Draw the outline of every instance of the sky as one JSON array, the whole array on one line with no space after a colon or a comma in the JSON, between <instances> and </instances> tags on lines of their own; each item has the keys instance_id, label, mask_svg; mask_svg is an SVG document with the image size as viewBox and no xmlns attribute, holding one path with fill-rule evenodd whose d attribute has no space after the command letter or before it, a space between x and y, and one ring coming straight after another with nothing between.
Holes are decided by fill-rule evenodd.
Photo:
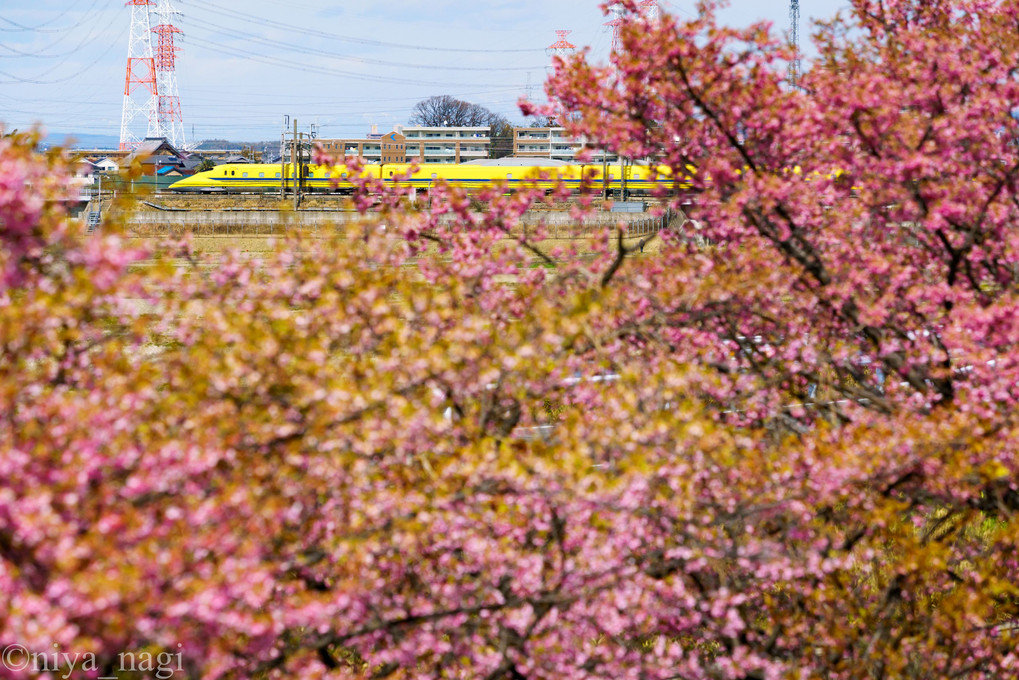
<instances>
[{"instance_id":1,"label":"sky","mask_svg":"<svg viewBox=\"0 0 1019 680\"><path fill-rule=\"evenodd\" d=\"M579 47L589 46L593 60L606 61L612 38L596 0L174 0L179 14L177 78L187 142L218 138L244 142L279 139L284 114L297 119L301 129L315 122L322 137L358 137L377 127L380 133L407 122L415 103L429 96L447 94L481 105L524 124L515 102L528 93L541 98L548 58L545 48L557 39L556 29L571 30L567 40ZM131 14L124 0L0 0L0 122L7 130L40 125L52 134L119 135ZM771 20L780 32L788 31L788 0L733 0L720 16L724 22L740 26L757 19ZM811 18L827 18L848 4L847 0L801 0L801 37L807 39ZM662 10L681 16L693 16L695 0L663 0Z\"/></svg>"}]
</instances>

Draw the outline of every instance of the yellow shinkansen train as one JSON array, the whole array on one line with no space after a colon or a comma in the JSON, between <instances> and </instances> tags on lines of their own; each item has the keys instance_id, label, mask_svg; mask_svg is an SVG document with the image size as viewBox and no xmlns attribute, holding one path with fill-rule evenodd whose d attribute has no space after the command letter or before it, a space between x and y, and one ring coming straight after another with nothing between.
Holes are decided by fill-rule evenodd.
<instances>
[{"instance_id":1,"label":"yellow shinkansen train","mask_svg":"<svg viewBox=\"0 0 1019 680\"><path fill-rule=\"evenodd\" d=\"M612 196L620 196L624 188L627 194L651 194L657 191L677 192L690 186L688 179L675 180L671 169L665 166L620 165L489 165L468 163L464 164L432 164L413 166L409 164L377 164L364 166L359 175L427 191L434 184L443 183L471 190L497 183L504 183L509 190L538 187L551 190L561 182L575 191L587 190ZM283 181L289 191L294 185L293 164L225 164L183 179L169 186L170 190L180 192L278 192ZM302 192L344 193L353 191L354 185L345 166L307 165L301 167L300 187Z\"/></svg>"}]
</instances>

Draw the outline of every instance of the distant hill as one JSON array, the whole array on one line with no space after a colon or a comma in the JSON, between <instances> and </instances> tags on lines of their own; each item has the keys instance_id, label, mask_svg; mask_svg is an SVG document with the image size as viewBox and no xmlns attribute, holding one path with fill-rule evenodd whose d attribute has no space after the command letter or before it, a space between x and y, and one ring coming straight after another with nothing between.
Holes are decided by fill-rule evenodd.
<instances>
[{"instance_id":1,"label":"distant hill","mask_svg":"<svg viewBox=\"0 0 1019 680\"><path fill-rule=\"evenodd\" d=\"M223 139L209 139L203 141L195 147L195 151L210 150L235 150L239 151L245 148L253 148L258 151L262 151L279 148L279 141L269 142L264 141L254 142L240 142Z\"/></svg>"},{"instance_id":2,"label":"distant hill","mask_svg":"<svg viewBox=\"0 0 1019 680\"><path fill-rule=\"evenodd\" d=\"M59 146L80 149L102 149L115 150L119 148L119 136L113 135L85 134L70 132L48 132L46 136L41 142L41 146L46 147Z\"/></svg>"},{"instance_id":3,"label":"distant hill","mask_svg":"<svg viewBox=\"0 0 1019 680\"><path fill-rule=\"evenodd\" d=\"M45 148L58 146L77 149L102 149L115 150L119 148L119 135L84 134L72 132L51 132L41 141L41 146ZM200 152L204 150L223 150L240 151L246 148L252 148L261 153L267 151L278 153L279 141L240 142L223 139L209 139L203 141L196 146L194 150Z\"/></svg>"}]
</instances>

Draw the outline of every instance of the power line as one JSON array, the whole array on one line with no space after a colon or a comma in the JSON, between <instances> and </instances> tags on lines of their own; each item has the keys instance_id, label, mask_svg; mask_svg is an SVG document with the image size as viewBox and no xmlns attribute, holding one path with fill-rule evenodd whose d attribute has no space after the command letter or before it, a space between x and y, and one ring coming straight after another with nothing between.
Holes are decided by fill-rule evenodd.
<instances>
[{"instance_id":1,"label":"power line","mask_svg":"<svg viewBox=\"0 0 1019 680\"><path fill-rule=\"evenodd\" d=\"M228 28L205 20L204 26L210 26L225 32L225 35L245 37L249 40L262 44L305 54L329 56L335 58L365 64L370 64L400 68L406 68L432 70L469 71L495 72L506 71L526 71L541 68L540 66L488 67L448 66L440 66L408 62L392 61L361 57L356 57L294 44Z\"/></svg>"},{"instance_id":2,"label":"power line","mask_svg":"<svg viewBox=\"0 0 1019 680\"><path fill-rule=\"evenodd\" d=\"M45 51L51 49L64 42L64 37L58 38L44 47L30 52L17 49L7 45L0 45L4 49L16 54L14 55L0 55L0 58L63 58L77 53L81 48L95 33L95 27L102 23L101 12L108 8L110 0L106 4L100 11L94 11L99 0L93 0L92 5L82 13L87 17L91 17L92 26L89 30L89 35L85 40L65 52L54 54L44 54ZM84 27L90 23L88 18L77 21L62 29L53 32L64 33L72 29L77 32L84 30ZM65 14L70 10L65 10L61 15Z\"/></svg>"},{"instance_id":3,"label":"power line","mask_svg":"<svg viewBox=\"0 0 1019 680\"><path fill-rule=\"evenodd\" d=\"M0 28L2 31L21 32L27 31L36 32L62 32L74 27L68 27L60 29L52 29L42 30L42 27L47 26L54 23L73 10L84 0L75 0L71 5L67 7L60 13L46 21L34 27L25 26L5 17L0 17L1 20L17 27L16 29L10 29Z\"/></svg>"},{"instance_id":4,"label":"power line","mask_svg":"<svg viewBox=\"0 0 1019 680\"><path fill-rule=\"evenodd\" d=\"M0 75L6 76L10 80L0 80L0 84L9 84L16 83L40 85L46 85L57 84L74 80L90 70L106 57L115 45L111 42L107 49L93 61L81 69L67 77L49 80L41 80L33 78L22 78L0 70ZM50 72L57 67L53 67L43 74Z\"/></svg>"},{"instance_id":5,"label":"power line","mask_svg":"<svg viewBox=\"0 0 1019 680\"><path fill-rule=\"evenodd\" d=\"M94 0L86 13L92 16L94 23L86 36L59 61L40 73L31 78L25 78L4 72L0 72L11 80L0 81L4 84L17 83L45 85L67 82L76 78L93 67L108 54L114 44L111 40L105 51L95 60L70 76L62 78L47 80L42 78L63 66L72 54L78 54L85 45L93 42L98 33L102 32L106 25L100 21L101 13L111 4L112 0L107 0L102 9L92 12L100 0ZM74 28L82 28L87 25L87 21L79 21L74 24ZM58 43L53 43L46 48L51 47Z\"/></svg>"},{"instance_id":6,"label":"power line","mask_svg":"<svg viewBox=\"0 0 1019 680\"><path fill-rule=\"evenodd\" d=\"M453 83L402 78L387 76L375 76L306 63L296 62L276 57L270 57L262 54L237 47L227 48L220 44L193 37L191 42L197 46L202 47L220 54L224 53L267 64L304 72L341 77L370 82L382 82L407 85L425 85L435 87L461 87L461 83Z\"/></svg>"},{"instance_id":7,"label":"power line","mask_svg":"<svg viewBox=\"0 0 1019 680\"><path fill-rule=\"evenodd\" d=\"M40 27L27 27L0 16L0 20L6 21L17 28L10 28L0 27L0 31L7 32L26 32L49 33L58 33L66 31L69 27L58 29L43 29ZM40 26L44 26L52 22L46 22Z\"/></svg>"},{"instance_id":8,"label":"power line","mask_svg":"<svg viewBox=\"0 0 1019 680\"><path fill-rule=\"evenodd\" d=\"M349 42L364 45L421 51L458 53L495 54L518 53L541 53L543 49L475 49L425 46L384 41L312 30L299 26L262 18L254 18L240 13L213 9L207 5L201 5L200 10L237 20L277 28L288 31L335 41Z\"/></svg>"}]
</instances>

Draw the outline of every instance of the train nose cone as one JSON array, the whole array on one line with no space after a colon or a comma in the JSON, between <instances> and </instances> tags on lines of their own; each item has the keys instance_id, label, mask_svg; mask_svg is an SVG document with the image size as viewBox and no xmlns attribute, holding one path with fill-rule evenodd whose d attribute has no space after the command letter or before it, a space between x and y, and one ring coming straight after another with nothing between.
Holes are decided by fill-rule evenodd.
<instances>
[{"instance_id":1,"label":"train nose cone","mask_svg":"<svg viewBox=\"0 0 1019 680\"><path fill-rule=\"evenodd\" d=\"M190 189L195 187L196 183L193 177L185 177L170 185L167 188L172 191L177 190L177 191Z\"/></svg>"}]
</instances>

